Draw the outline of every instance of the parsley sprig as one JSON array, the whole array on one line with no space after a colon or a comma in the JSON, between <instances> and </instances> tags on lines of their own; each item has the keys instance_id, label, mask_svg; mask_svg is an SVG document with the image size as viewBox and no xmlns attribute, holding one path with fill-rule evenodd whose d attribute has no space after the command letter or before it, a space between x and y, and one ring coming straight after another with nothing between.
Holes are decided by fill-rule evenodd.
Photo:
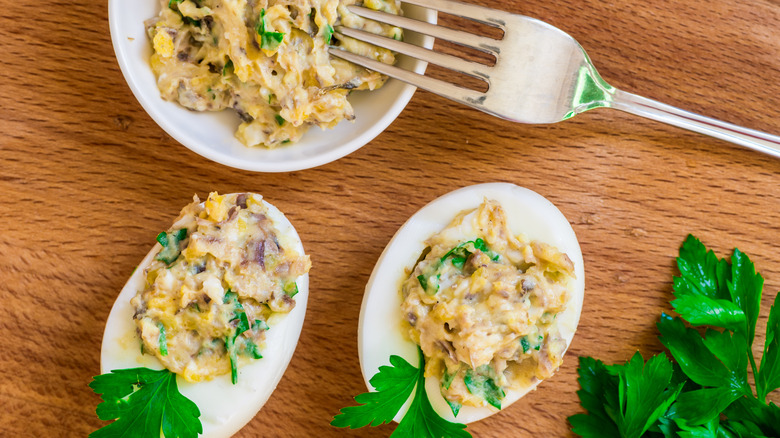
<instances>
[{"instance_id":1,"label":"parsley sprig","mask_svg":"<svg viewBox=\"0 0 780 438\"><path fill-rule=\"evenodd\" d=\"M97 406L96 413L101 421L117 420L90 434L90 438L124 437L129 438L160 438L161 432L165 438L196 438L202 431L202 425L199 419L200 412L196 404L182 395L178 390L175 374L165 369L157 371L146 368L114 370L107 374L95 376L89 386L96 394L100 394L103 401Z\"/></svg>"},{"instance_id":2,"label":"parsley sprig","mask_svg":"<svg viewBox=\"0 0 780 438\"><path fill-rule=\"evenodd\" d=\"M657 325L660 332L659 340L669 351L676 362L672 364L663 353L648 360L646 364L638 352L626 365L606 365L592 358L581 357L578 371L581 389L578 393L581 403L588 413L568 417L574 432L584 437L739 437L763 437L780 436L780 407L766 400L767 394L780 387L780 295L776 296L768 318L765 342L760 367L756 363L752 350L764 281L747 256L736 248L730 260L720 259L690 234L681 247L677 263L681 275L674 278L674 299L671 304L680 316L662 315ZM755 393L748 379L748 365L755 376ZM703 333L693 327L705 327Z\"/></svg>"},{"instance_id":3,"label":"parsley sprig","mask_svg":"<svg viewBox=\"0 0 780 438\"><path fill-rule=\"evenodd\" d=\"M348 427L353 429L390 423L409 397L414 392L411 405L391 437L440 438L446 437L459 438L471 438L470 434L464 430L466 426L462 424L450 423L439 416L430 403L425 387L425 359L422 351L418 349L419 363L417 369L399 356L393 355L389 358L391 366L381 366L378 373L373 376L369 382L376 391L360 394L354 398L361 405L342 408L330 424L336 427Z\"/></svg>"}]
</instances>

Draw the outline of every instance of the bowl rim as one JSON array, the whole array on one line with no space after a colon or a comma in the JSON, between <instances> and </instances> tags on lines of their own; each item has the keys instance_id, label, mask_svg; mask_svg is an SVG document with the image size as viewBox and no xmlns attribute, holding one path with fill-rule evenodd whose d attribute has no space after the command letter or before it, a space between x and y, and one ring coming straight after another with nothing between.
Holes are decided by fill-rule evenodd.
<instances>
[{"instance_id":1,"label":"bowl rim","mask_svg":"<svg viewBox=\"0 0 780 438\"><path fill-rule=\"evenodd\" d=\"M156 99L146 95L139 84L140 80L135 77L136 73L131 65L129 53L121 43L118 24L121 20L119 2L128 0L108 0L108 8L109 28L113 49L122 74L133 95L150 117L169 135L182 145L199 155L226 166L249 171L274 173L295 171L317 167L337 160L353 152L372 141L392 123L404 109L416 91L416 87L405 83L401 83L401 92L393 99L392 104L376 123L370 126L368 130L340 145L317 155L295 158L284 161L251 161L211 148L200 139L180 128L167 117L162 103L168 103L155 93ZM437 24L437 11L418 7L426 22ZM427 62L411 58L413 72L423 75L427 66ZM421 34L423 46L429 49L433 47L434 37ZM387 81L397 81L390 77ZM237 141L243 147L247 147Z\"/></svg>"}]
</instances>

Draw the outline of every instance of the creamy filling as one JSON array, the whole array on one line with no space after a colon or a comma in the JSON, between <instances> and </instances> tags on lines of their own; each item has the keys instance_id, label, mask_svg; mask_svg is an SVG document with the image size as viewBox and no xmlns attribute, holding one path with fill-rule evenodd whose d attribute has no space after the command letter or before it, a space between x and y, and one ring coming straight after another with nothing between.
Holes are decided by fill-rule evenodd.
<instances>
[{"instance_id":1,"label":"creamy filling","mask_svg":"<svg viewBox=\"0 0 780 438\"><path fill-rule=\"evenodd\" d=\"M171 228L157 236L162 248L155 260L145 271L145 287L130 301L135 309L134 317L142 342L142 352L156 356L165 367L191 381L207 380L219 375L231 373L234 381L240 361L261 358L269 318L275 313L288 313L295 305L294 297L297 292L296 279L307 272L311 266L308 256L297 253L269 218L261 196L253 194L238 194L221 196L213 192L202 205L196 197L193 203L184 208Z\"/></svg>"},{"instance_id":2,"label":"creamy filling","mask_svg":"<svg viewBox=\"0 0 780 438\"><path fill-rule=\"evenodd\" d=\"M426 376L435 375L441 382L441 392L455 414L461 405L499 407L507 389L522 387L551 376L561 364L566 345L558 330L557 316L565 310L571 293L574 268L570 258L552 246L513 235L507 225L504 211L497 202L486 200L478 209L461 213L442 231L428 239L426 249L402 286L402 310L410 339L419 345L426 357Z\"/></svg>"},{"instance_id":3,"label":"creamy filling","mask_svg":"<svg viewBox=\"0 0 780 438\"><path fill-rule=\"evenodd\" d=\"M154 50L151 63L162 97L196 111L217 111L232 107L242 120L235 136L247 146L262 146L270 148L297 141L311 125L332 128L343 119L352 120L356 116L346 97L351 90L373 90L381 87L386 78L377 73L329 56L328 45L339 46L349 51L391 64L396 60L390 51L333 33L339 24L401 40L402 33L399 28L367 20L350 13L346 8L358 0L161 0L161 14L145 23ZM362 3L365 7L400 14L400 3L394 0L369 0Z\"/></svg>"}]
</instances>

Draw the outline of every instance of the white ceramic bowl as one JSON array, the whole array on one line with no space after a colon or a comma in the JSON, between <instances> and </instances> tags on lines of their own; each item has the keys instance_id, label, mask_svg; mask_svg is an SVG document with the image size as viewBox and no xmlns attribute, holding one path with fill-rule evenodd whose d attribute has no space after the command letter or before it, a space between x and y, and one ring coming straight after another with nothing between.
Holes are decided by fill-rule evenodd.
<instances>
[{"instance_id":1,"label":"white ceramic bowl","mask_svg":"<svg viewBox=\"0 0 780 438\"><path fill-rule=\"evenodd\" d=\"M328 163L357 150L382 132L400 113L412 97L416 88L391 78L380 90L353 92L349 98L357 117L354 122L343 121L334 129L326 131L313 126L298 143L273 149L247 148L233 136L240 122L236 113L231 110L216 112L195 112L161 98L149 61L152 51L143 22L159 13L159 0L109 0L109 23L112 41L120 68L133 93L150 116L171 136L194 152L224 165L247 170L266 172L279 172L307 169ZM403 4L404 14L408 17L435 23L437 14L431 10ZM399 66L420 73L424 72L427 64L407 57L399 56ZM417 34L407 33L406 41L429 48L433 47L433 38Z\"/></svg>"}]
</instances>

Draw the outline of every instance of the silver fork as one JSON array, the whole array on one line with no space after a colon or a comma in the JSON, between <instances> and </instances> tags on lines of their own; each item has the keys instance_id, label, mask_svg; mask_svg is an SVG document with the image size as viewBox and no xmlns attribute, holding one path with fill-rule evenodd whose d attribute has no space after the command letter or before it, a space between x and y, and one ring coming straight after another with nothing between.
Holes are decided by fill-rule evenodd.
<instances>
[{"instance_id":1,"label":"silver fork","mask_svg":"<svg viewBox=\"0 0 780 438\"><path fill-rule=\"evenodd\" d=\"M502 39L495 39L353 5L348 7L351 12L363 17L449 41L494 55L496 59L495 66L488 66L363 31L340 26L335 29L341 34L454 70L487 82L488 91L479 92L369 59L332 46L328 51L333 55L498 117L521 123L552 123L562 121L593 108L613 108L735 143L780 158L780 137L716 120L686 111L612 87L601 78L582 47L568 34L544 22L528 17L475 5L448 0L401 0L407 3L474 20L504 30Z\"/></svg>"}]
</instances>

